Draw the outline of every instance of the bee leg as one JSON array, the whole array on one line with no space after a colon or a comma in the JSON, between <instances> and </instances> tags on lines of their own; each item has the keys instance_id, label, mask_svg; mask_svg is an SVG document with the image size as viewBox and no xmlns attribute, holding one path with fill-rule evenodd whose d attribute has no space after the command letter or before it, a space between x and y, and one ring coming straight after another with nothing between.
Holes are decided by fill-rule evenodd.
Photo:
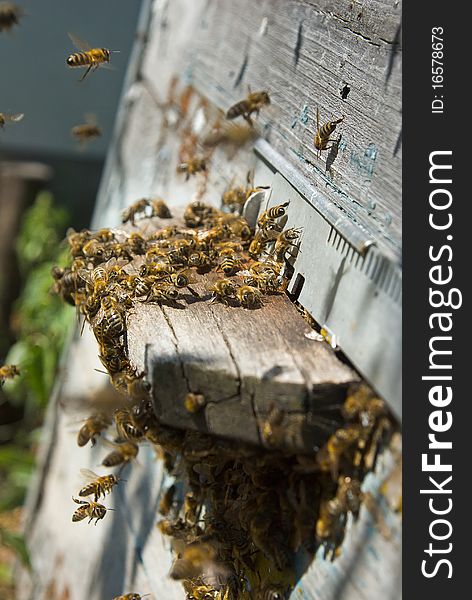
<instances>
[{"instance_id":1,"label":"bee leg","mask_svg":"<svg viewBox=\"0 0 472 600\"><path fill-rule=\"evenodd\" d=\"M85 73L81 78L79 81L83 81L88 74L92 68L92 65L89 65Z\"/></svg>"}]
</instances>

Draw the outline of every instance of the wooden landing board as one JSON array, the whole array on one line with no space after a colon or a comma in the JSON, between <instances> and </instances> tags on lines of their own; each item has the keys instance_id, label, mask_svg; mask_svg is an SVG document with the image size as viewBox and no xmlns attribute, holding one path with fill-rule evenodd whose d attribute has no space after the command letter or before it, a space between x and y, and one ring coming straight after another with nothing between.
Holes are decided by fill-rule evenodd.
<instances>
[{"instance_id":1,"label":"wooden landing board","mask_svg":"<svg viewBox=\"0 0 472 600\"><path fill-rule=\"evenodd\" d=\"M274 407L284 411L287 430L286 446L298 450L311 451L322 443L333 429L332 419L339 418L339 411L349 384L358 381L358 375L340 360L326 342L309 339L304 335L313 331L284 294L263 296L263 307L252 309L225 305L219 302L212 303L209 288L222 275L211 273L199 278L192 288L201 295L197 300L187 293L179 306L136 303L127 315L127 336L130 359L137 368L145 370L153 384L153 393L157 415L164 424L207 432L252 443L264 443L259 434L259 427ZM196 414L189 413L184 406L184 397L189 392L203 394L208 404Z\"/></svg>"}]
</instances>

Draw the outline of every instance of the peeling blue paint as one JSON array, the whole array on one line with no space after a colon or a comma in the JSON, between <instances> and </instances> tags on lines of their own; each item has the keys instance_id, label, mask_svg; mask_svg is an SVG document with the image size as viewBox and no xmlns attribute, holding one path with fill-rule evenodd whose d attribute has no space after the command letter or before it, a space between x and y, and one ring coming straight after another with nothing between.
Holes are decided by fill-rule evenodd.
<instances>
[{"instance_id":1,"label":"peeling blue paint","mask_svg":"<svg viewBox=\"0 0 472 600\"><path fill-rule=\"evenodd\" d=\"M308 105L305 104L302 109L299 115L294 117L291 123L291 127L293 130L296 126L298 122L302 123L306 125L307 124L309 119L308 112Z\"/></svg>"},{"instance_id":2,"label":"peeling blue paint","mask_svg":"<svg viewBox=\"0 0 472 600\"><path fill-rule=\"evenodd\" d=\"M350 163L357 171L361 175L369 182L371 181L378 153L377 147L372 143L367 146L363 155L361 155L354 151L351 152Z\"/></svg>"},{"instance_id":3,"label":"peeling blue paint","mask_svg":"<svg viewBox=\"0 0 472 600\"><path fill-rule=\"evenodd\" d=\"M193 76L194 66L193 64L189 64L184 70L182 77L182 82L183 80L184 85L191 85L193 82Z\"/></svg>"}]
</instances>

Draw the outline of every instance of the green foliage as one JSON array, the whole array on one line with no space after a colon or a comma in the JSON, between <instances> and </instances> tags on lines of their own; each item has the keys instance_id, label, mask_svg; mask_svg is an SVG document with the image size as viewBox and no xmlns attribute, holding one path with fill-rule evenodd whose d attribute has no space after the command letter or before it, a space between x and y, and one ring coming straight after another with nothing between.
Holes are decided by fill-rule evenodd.
<instances>
[{"instance_id":1,"label":"green foliage","mask_svg":"<svg viewBox=\"0 0 472 600\"><path fill-rule=\"evenodd\" d=\"M25 541L24 537L20 534L12 532L4 528L0 527L0 544L5 546L14 551L17 556L21 561L24 567L31 569L31 564L28 550Z\"/></svg>"},{"instance_id":2,"label":"green foliage","mask_svg":"<svg viewBox=\"0 0 472 600\"><path fill-rule=\"evenodd\" d=\"M62 233L68 221L68 213L63 209L53 205L53 196L48 192L40 192L33 206L25 213L20 231L17 240L16 247L19 264L22 274L26 274L37 265L45 261L49 261L56 258L58 253L58 247L62 238Z\"/></svg>"},{"instance_id":3,"label":"green foliage","mask_svg":"<svg viewBox=\"0 0 472 600\"><path fill-rule=\"evenodd\" d=\"M21 409L22 420L4 427L10 441L0 446L0 512L9 510L23 503L34 464L32 447L37 429L41 424L44 412L55 381L58 363L64 344L75 318L75 312L51 292L53 281L50 269L55 265L65 265L67 260L67 250L61 242L68 214L62 209L55 207L50 193L40 193L33 206L25 213L16 247L24 281L22 291L13 308L11 322L17 338L5 359L5 364L16 364L20 370L20 376L6 382L3 389L10 403ZM22 554L21 540L7 535L6 542Z\"/></svg>"}]
</instances>

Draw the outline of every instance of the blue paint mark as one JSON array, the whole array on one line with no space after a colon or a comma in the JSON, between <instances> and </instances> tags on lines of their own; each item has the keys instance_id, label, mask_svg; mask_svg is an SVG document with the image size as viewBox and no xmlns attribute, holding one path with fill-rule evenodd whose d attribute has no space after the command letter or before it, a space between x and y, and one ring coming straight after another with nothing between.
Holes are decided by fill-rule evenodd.
<instances>
[{"instance_id":1,"label":"blue paint mark","mask_svg":"<svg viewBox=\"0 0 472 600\"><path fill-rule=\"evenodd\" d=\"M186 85L191 85L193 81L193 76L194 66L193 64L189 64L185 69L182 76L182 80L185 86Z\"/></svg>"},{"instance_id":2,"label":"blue paint mark","mask_svg":"<svg viewBox=\"0 0 472 600\"><path fill-rule=\"evenodd\" d=\"M338 148L340 151L344 151L346 149L347 145L347 143L343 141L342 140L338 146Z\"/></svg>"},{"instance_id":3,"label":"blue paint mark","mask_svg":"<svg viewBox=\"0 0 472 600\"><path fill-rule=\"evenodd\" d=\"M377 561L379 560L379 556L377 552L373 546L369 545L367 549L374 557Z\"/></svg>"},{"instance_id":4,"label":"blue paint mark","mask_svg":"<svg viewBox=\"0 0 472 600\"><path fill-rule=\"evenodd\" d=\"M386 213L384 218L385 224L387 227L391 225L392 221L392 215L390 213Z\"/></svg>"},{"instance_id":5,"label":"blue paint mark","mask_svg":"<svg viewBox=\"0 0 472 600\"><path fill-rule=\"evenodd\" d=\"M374 170L375 162L377 158L378 152L377 147L372 142L365 150L363 155L353 151L350 158L350 162L356 169L358 173L364 177L367 181L371 181Z\"/></svg>"},{"instance_id":6,"label":"blue paint mark","mask_svg":"<svg viewBox=\"0 0 472 600\"><path fill-rule=\"evenodd\" d=\"M308 105L304 105L299 115L294 117L291 123L291 127L293 130L296 126L298 122L300 122L306 125L307 124L309 119L308 114Z\"/></svg>"}]
</instances>

